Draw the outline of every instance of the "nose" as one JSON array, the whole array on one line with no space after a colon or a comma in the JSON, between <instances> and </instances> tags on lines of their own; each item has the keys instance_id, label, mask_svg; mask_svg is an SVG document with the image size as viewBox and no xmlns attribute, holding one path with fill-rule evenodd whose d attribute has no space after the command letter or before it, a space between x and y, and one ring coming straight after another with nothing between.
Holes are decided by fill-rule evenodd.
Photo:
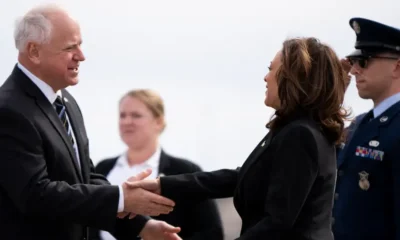
<instances>
[{"instance_id":1,"label":"nose","mask_svg":"<svg viewBox=\"0 0 400 240\"><path fill-rule=\"evenodd\" d=\"M264 81L265 82L267 83L267 78L268 74L266 76L265 74Z\"/></svg>"},{"instance_id":2,"label":"nose","mask_svg":"<svg viewBox=\"0 0 400 240\"><path fill-rule=\"evenodd\" d=\"M77 50L77 52L74 56L74 60L77 61L85 61L86 58L85 57L81 48L79 47Z\"/></svg>"},{"instance_id":3,"label":"nose","mask_svg":"<svg viewBox=\"0 0 400 240\"><path fill-rule=\"evenodd\" d=\"M360 66L359 68L358 64L353 64L350 70L350 72L352 75L356 75L359 74L360 70Z\"/></svg>"}]
</instances>

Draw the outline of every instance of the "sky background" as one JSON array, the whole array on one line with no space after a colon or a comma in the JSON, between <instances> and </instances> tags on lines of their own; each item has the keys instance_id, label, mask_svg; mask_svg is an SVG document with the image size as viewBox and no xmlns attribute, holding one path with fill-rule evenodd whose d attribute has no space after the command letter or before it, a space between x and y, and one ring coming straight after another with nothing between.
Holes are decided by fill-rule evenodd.
<instances>
[{"instance_id":1,"label":"sky background","mask_svg":"<svg viewBox=\"0 0 400 240\"><path fill-rule=\"evenodd\" d=\"M80 84L69 89L80 105L83 112L90 143L92 159L96 163L103 158L115 156L124 151L125 147L118 136L118 100L126 91L137 88L151 88L159 92L165 101L167 127L161 138L161 146L170 154L189 159L198 164L205 170L214 170L222 168L234 168L241 165L255 146L267 132L265 125L274 111L264 106L265 86L263 78L267 72L267 67L284 40L289 37L314 36L333 47L341 58L352 51L355 43L355 35L348 23L350 17L365 17L400 28L400 0L374 1L370 0L304 1L226 0L149 0L77 1L1 0L3 6L0 10L0 85L9 75L16 62L17 52L14 46L13 35L15 19L37 4L49 2L62 4L80 22L83 39L83 50L86 57L80 68ZM352 82L346 94L345 104L352 109L354 116L372 108L372 101L359 99L354 82Z\"/></svg>"}]
</instances>

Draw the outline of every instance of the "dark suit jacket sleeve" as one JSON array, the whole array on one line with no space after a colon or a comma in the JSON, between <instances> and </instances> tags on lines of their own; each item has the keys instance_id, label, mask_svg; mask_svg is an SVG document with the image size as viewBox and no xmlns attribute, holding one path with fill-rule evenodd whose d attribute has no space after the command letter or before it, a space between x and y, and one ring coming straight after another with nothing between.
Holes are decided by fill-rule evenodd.
<instances>
[{"instance_id":1,"label":"dark suit jacket sleeve","mask_svg":"<svg viewBox=\"0 0 400 240\"><path fill-rule=\"evenodd\" d=\"M193 207L188 213L187 221L191 221L185 226L185 230L192 233L191 237L186 237L185 240L219 240L223 239L223 227L222 223L217 206L214 200L209 199L201 202L191 203Z\"/></svg>"},{"instance_id":2,"label":"dark suit jacket sleeve","mask_svg":"<svg viewBox=\"0 0 400 240\"><path fill-rule=\"evenodd\" d=\"M80 224L113 231L115 228L119 191L117 186L103 185L75 184L71 185L64 181L51 181L47 171L47 164L42 152L46 151L43 147L47 143L43 142L39 133L35 126L25 117L8 109L2 108L0 112L0 160L1 164L0 173L0 185L19 210L22 213L27 217L35 217L59 220L62 219Z\"/></svg>"},{"instance_id":3,"label":"dark suit jacket sleeve","mask_svg":"<svg viewBox=\"0 0 400 240\"><path fill-rule=\"evenodd\" d=\"M186 201L201 201L210 198L221 198L232 197L238 180L238 173L239 169L233 170L225 169L211 172L200 172L161 177L160 179L161 191L162 195L175 201L175 202Z\"/></svg>"},{"instance_id":4,"label":"dark suit jacket sleeve","mask_svg":"<svg viewBox=\"0 0 400 240\"><path fill-rule=\"evenodd\" d=\"M283 239L288 230L292 227L304 204L318 173L318 158L316 142L310 130L302 126L297 126L288 130L286 134L279 136L276 154L276 161L273 162L270 170L271 174L269 181L268 191L265 199L264 212L264 218L251 228L246 231L238 240L268 239L273 240Z\"/></svg>"},{"instance_id":5,"label":"dark suit jacket sleeve","mask_svg":"<svg viewBox=\"0 0 400 240\"><path fill-rule=\"evenodd\" d=\"M187 232L191 232L193 234L189 237L186 237L185 240L219 240L223 239L223 227L219 212L215 201L211 199L208 199L197 203L185 202L185 204L190 205L186 208L189 210L186 214L186 218L188 223L185 227ZM192 164L190 172L200 172L203 170L195 164Z\"/></svg>"}]
</instances>

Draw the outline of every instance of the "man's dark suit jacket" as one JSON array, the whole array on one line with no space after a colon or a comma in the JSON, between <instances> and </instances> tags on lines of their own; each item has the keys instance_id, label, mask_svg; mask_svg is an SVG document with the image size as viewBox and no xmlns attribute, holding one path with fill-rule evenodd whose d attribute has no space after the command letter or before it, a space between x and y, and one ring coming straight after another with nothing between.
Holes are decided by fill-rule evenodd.
<instances>
[{"instance_id":1,"label":"man's dark suit jacket","mask_svg":"<svg viewBox=\"0 0 400 240\"><path fill-rule=\"evenodd\" d=\"M222 170L210 172L161 177L160 179L162 195L166 196L176 201L176 204L187 201L194 201L207 198L217 198L234 196L234 204L242 220L242 227L240 240L266 239L271 240L333 240L331 229L331 215L336 173L335 149L334 144L329 143L313 120L299 113L291 119L290 123L279 129L269 133L257 146L247 159L242 167L235 170Z\"/></svg>"},{"instance_id":2,"label":"man's dark suit jacket","mask_svg":"<svg viewBox=\"0 0 400 240\"><path fill-rule=\"evenodd\" d=\"M181 227L180 237L186 240L223 240L223 228L217 206L213 200L206 200L201 202L193 202L188 201L178 205L174 209L170 214L153 217L156 219L164 221L172 225ZM202 169L197 165L189 161L171 156L162 151L161 151L159 168L158 170L159 174L168 176L177 174L198 172ZM118 158L119 157L106 159L98 163L96 167L96 172L107 176L114 167ZM96 240L100 239L98 231L94 230L92 236L97 236Z\"/></svg>"},{"instance_id":3,"label":"man's dark suit jacket","mask_svg":"<svg viewBox=\"0 0 400 240\"><path fill-rule=\"evenodd\" d=\"M119 191L118 186L111 186L103 176L94 173L94 168L89 156L88 140L81 112L73 97L66 91L62 90L63 97L67 98L66 108L77 141L82 171L78 169L75 153L60 120L52 105L36 85L16 66L10 76L0 88L0 239L5 240L82 240L88 238L88 227L95 227L135 238L148 219L148 217L138 216L133 221L116 219L118 205Z\"/></svg>"}]
</instances>

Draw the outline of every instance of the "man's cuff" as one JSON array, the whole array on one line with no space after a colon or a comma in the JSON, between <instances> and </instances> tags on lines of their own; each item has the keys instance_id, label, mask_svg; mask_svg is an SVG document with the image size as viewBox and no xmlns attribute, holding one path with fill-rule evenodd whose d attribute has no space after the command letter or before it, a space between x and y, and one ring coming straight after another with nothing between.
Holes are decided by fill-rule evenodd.
<instances>
[{"instance_id":1,"label":"man's cuff","mask_svg":"<svg viewBox=\"0 0 400 240\"><path fill-rule=\"evenodd\" d=\"M118 209L117 213L123 212L124 210L124 196L123 189L121 185L117 186L119 187L119 196Z\"/></svg>"}]
</instances>

